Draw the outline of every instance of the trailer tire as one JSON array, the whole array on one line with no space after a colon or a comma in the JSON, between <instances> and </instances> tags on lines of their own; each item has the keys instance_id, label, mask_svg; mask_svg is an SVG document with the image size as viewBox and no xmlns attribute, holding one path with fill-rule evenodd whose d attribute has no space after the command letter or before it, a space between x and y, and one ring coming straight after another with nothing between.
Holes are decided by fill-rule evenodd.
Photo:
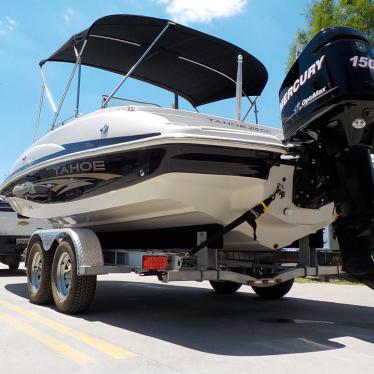
<instances>
[{"instance_id":1,"label":"trailer tire","mask_svg":"<svg viewBox=\"0 0 374 374\"><path fill-rule=\"evenodd\" d=\"M50 251L45 251L40 240L33 241L33 243L28 254L26 267L27 271L27 288L30 301L35 304L42 305L51 304L53 300L51 288L51 276L52 254Z\"/></svg>"},{"instance_id":2,"label":"trailer tire","mask_svg":"<svg viewBox=\"0 0 374 374\"><path fill-rule=\"evenodd\" d=\"M230 281L210 281L210 283L212 287L217 293L222 294L232 294L236 292L242 285L242 284Z\"/></svg>"},{"instance_id":3,"label":"trailer tire","mask_svg":"<svg viewBox=\"0 0 374 374\"><path fill-rule=\"evenodd\" d=\"M58 245L53 259L52 268L52 291L53 299L58 310L64 313L71 314L75 314L83 312L88 308L94 296L96 288L96 275L80 276L77 273L77 265L75 251L72 243L69 239L65 239Z\"/></svg>"},{"instance_id":4,"label":"trailer tire","mask_svg":"<svg viewBox=\"0 0 374 374\"><path fill-rule=\"evenodd\" d=\"M287 294L290 290L291 289L295 279L291 279L284 282L272 286L264 287L260 287L252 286L252 288L257 295L263 298L268 299L277 299L281 298Z\"/></svg>"}]
</instances>

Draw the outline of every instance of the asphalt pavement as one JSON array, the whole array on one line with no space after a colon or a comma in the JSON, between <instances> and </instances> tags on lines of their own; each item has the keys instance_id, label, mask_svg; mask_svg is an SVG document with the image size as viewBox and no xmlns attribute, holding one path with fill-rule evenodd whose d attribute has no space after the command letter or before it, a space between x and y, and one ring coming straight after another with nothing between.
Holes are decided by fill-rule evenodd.
<instances>
[{"instance_id":1,"label":"asphalt pavement","mask_svg":"<svg viewBox=\"0 0 374 374\"><path fill-rule=\"evenodd\" d=\"M374 371L374 292L365 286L321 284L296 284L286 298L278 301L262 300L253 293L249 287L242 287L236 294L229 296L219 295L212 291L208 283L182 282L165 285L160 283L153 277L141 277L134 275L109 275L100 277L94 302L87 313L77 316L69 316L57 312L53 306L37 306L28 302L24 270L10 271L0 264L0 374L26 373L31 374L88 373L92 374L137 373L215 373L259 373L263 374L302 373L333 373L366 374Z\"/></svg>"}]
</instances>

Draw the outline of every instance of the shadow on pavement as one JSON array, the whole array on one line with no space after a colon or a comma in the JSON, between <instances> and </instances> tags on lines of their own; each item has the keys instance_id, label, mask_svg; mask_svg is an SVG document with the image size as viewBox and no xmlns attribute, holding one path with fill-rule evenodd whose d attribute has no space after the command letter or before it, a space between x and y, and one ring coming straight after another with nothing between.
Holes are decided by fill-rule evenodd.
<instances>
[{"instance_id":1,"label":"shadow on pavement","mask_svg":"<svg viewBox=\"0 0 374 374\"><path fill-rule=\"evenodd\" d=\"M173 286L168 285L119 281L99 281L96 296L87 314L76 316L91 321L96 321L176 344L184 347L214 354L241 356L259 356L321 351L342 348L342 344L332 341L333 338L351 336L374 344L374 308L329 302L308 300L290 297L275 301L262 300L253 294L239 292L230 296L222 296L209 289ZM27 299L26 284L7 284L7 290Z\"/></svg>"}]
</instances>

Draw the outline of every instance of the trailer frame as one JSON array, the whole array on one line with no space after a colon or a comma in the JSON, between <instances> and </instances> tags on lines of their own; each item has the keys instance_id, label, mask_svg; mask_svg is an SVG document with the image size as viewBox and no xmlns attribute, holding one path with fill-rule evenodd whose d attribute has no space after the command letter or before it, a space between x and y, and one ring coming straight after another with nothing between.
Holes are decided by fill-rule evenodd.
<instances>
[{"instance_id":1,"label":"trailer frame","mask_svg":"<svg viewBox=\"0 0 374 374\"><path fill-rule=\"evenodd\" d=\"M91 283L96 285L96 276L111 273L134 273L145 276L157 276L159 280L164 283L183 281L195 281L200 282L207 281L215 283L232 283L254 287L253 289L275 287L286 282L293 282L293 278L310 276L317 277L323 275L340 275L343 271L338 251L323 251L331 256L331 263L320 264L318 250L311 247L308 237L301 239L298 250L281 250L255 254L242 251L236 260L230 259L230 251L205 247L190 256L191 248L162 249L119 249L113 248L105 249L105 243L100 242L95 232L88 229L81 229L61 228L63 229L41 230L34 232L29 241L26 252L26 263L29 291L33 286L32 281L35 277L33 266L34 261L29 257L36 242L41 247L43 260L50 263L42 267L39 279L54 280L52 261L55 253L61 243L68 241L73 246L75 267L69 278L79 280L89 279ZM151 259L164 259L165 266L161 268L144 268L144 258ZM199 247L201 243L208 243L208 233L204 231L196 231L196 246ZM46 300L52 299L44 295L39 295L39 299ZM92 285L88 291L93 295ZM48 286L44 292L51 292ZM60 309L58 303L55 299L56 306ZM72 310L61 310L68 313ZM232 253L239 255L234 250ZM258 269L262 269L259 274Z\"/></svg>"}]
</instances>

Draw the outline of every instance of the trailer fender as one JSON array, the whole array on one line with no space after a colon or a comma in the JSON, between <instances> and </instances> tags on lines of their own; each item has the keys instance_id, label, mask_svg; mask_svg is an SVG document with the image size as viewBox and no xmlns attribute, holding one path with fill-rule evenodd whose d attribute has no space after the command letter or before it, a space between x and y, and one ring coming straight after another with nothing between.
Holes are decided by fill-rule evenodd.
<instances>
[{"instance_id":1,"label":"trailer fender","mask_svg":"<svg viewBox=\"0 0 374 374\"><path fill-rule=\"evenodd\" d=\"M104 263L101 245L96 235L92 230L84 229L74 229L67 228L63 229L39 230L33 233L29 241L27 253L35 240L41 240L44 251L49 251L55 244L60 242L64 239L69 238L73 244L76 256L78 275L85 275L84 268L89 267L103 266Z\"/></svg>"}]
</instances>

